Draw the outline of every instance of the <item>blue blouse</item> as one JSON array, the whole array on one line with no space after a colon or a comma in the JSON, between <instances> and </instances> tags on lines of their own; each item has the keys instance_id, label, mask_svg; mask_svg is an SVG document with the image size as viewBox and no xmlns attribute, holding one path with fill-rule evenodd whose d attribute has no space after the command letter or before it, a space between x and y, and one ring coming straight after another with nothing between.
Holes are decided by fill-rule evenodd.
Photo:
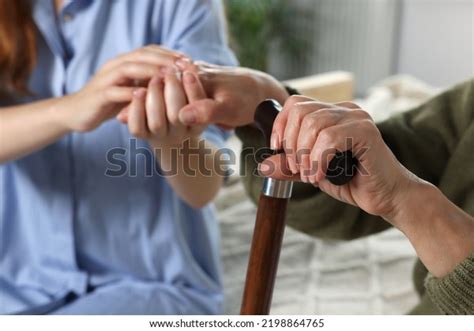
<instances>
[{"instance_id":1,"label":"blue blouse","mask_svg":"<svg viewBox=\"0 0 474 331\"><path fill-rule=\"evenodd\" d=\"M155 172L150 176L146 169L155 162L145 141L132 139L125 126L112 119L91 133L73 133L39 151L15 161L0 165L0 313L113 314L209 314L221 312L223 299L222 290L218 226L211 205L201 209L193 209L177 197L164 178ZM30 87L35 95L18 101L23 102L65 95L80 90L107 59L151 43L155 43L187 53L193 58L215 63L232 65L237 62L226 44L222 5L218 0L74 0L66 1L60 13L56 14L52 0L32 0L34 19L38 27L38 64L30 79ZM131 173L120 176L109 176L104 173L111 166L106 157L108 151L117 147L126 150L121 157L129 163ZM208 127L204 137L220 147L224 140L224 133L215 127Z\"/></svg>"}]
</instances>

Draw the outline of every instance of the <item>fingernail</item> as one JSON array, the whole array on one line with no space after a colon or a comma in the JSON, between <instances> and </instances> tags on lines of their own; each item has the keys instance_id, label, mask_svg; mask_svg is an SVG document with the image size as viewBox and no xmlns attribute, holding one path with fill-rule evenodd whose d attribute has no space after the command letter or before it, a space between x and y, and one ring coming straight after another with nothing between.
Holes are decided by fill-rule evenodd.
<instances>
[{"instance_id":1,"label":"fingernail","mask_svg":"<svg viewBox=\"0 0 474 331\"><path fill-rule=\"evenodd\" d=\"M270 172L270 167L269 165L265 163L261 163L259 166L259 171L264 174L268 172L269 170Z\"/></svg>"},{"instance_id":2,"label":"fingernail","mask_svg":"<svg viewBox=\"0 0 474 331\"><path fill-rule=\"evenodd\" d=\"M271 136L270 144L270 148L273 150L278 150L279 148L279 136L277 132L273 132Z\"/></svg>"},{"instance_id":3,"label":"fingernail","mask_svg":"<svg viewBox=\"0 0 474 331\"><path fill-rule=\"evenodd\" d=\"M291 160L288 158L287 157L287 162L289 170L290 170L291 174L294 174L295 173L293 167Z\"/></svg>"},{"instance_id":4,"label":"fingernail","mask_svg":"<svg viewBox=\"0 0 474 331\"><path fill-rule=\"evenodd\" d=\"M295 160L292 158L290 163L292 172L294 173L292 174L297 174L298 172L298 168L297 168Z\"/></svg>"},{"instance_id":5,"label":"fingernail","mask_svg":"<svg viewBox=\"0 0 474 331\"><path fill-rule=\"evenodd\" d=\"M287 156L287 160L288 166L292 174L295 174L293 162L290 156L288 154Z\"/></svg>"},{"instance_id":6,"label":"fingernail","mask_svg":"<svg viewBox=\"0 0 474 331\"><path fill-rule=\"evenodd\" d=\"M133 96L139 99L140 99L144 97L146 92L146 89L140 88L141 89L137 89L133 91Z\"/></svg>"},{"instance_id":7,"label":"fingernail","mask_svg":"<svg viewBox=\"0 0 474 331\"><path fill-rule=\"evenodd\" d=\"M301 181L304 183L308 183L308 176L307 178L304 174L303 176L303 172L301 172L300 175Z\"/></svg>"},{"instance_id":8,"label":"fingernail","mask_svg":"<svg viewBox=\"0 0 474 331\"><path fill-rule=\"evenodd\" d=\"M185 71L183 75L183 82L187 84L191 84L195 82L196 80L195 76L190 72L189 71Z\"/></svg>"},{"instance_id":9,"label":"fingernail","mask_svg":"<svg viewBox=\"0 0 474 331\"><path fill-rule=\"evenodd\" d=\"M300 166L299 169L299 171L301 179L302 182L307 183L309 181L308 176L308 174L303 167Z\"/></svg>"},{"instance_id":10,"label":"fingernail","mask_svg":"<svg viewBox=\"0 0 474 331\"><path fill-rule=\"evenodd\" d=\"M186 125L190 125L195 123L196 121L196 117L194 111L190 110L189 110L181 112L180 111L179 117L181 122Z\"/></svg>"},{"instance_id":11,"label":"fingernail","mask_svg":"<svg viewBox=\"0 0 474 331\"><path fill-rule=\"evenodd\" d=\"M191 62L192 61L188 58L184 57L185 58L181 58L175 61L175 65L179 68L182 69L186 69L186 68Z\"/></svg>"},{"instance_id":12,"label":"fingernail","mask_svg":"<svg viewBox=\"0 0 474 331\"><path fill-rule=\"evenodd\" d=\"M182 71L178 70L175 72L176 78L177 80L181 82L182 81L182 77L183 75Z\"/></svg>"}]
</instances>

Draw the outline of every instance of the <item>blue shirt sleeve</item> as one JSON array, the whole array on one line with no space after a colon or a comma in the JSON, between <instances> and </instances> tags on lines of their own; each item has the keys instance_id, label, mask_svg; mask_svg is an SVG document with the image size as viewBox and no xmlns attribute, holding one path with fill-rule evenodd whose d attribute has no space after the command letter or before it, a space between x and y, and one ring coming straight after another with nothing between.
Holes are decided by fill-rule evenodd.
<instances>
[{"instance_id":1,"label":"blue shirt sleeve","mask_svg":"<svg viewBox=\"0 0 474 331\"><path fill-rule=\"evenodd\" d=\"M163 34L164 38L161 42L166 46L184 52L196 60L201 60L216 64L225 65L237 65L237 61L233 53L228 46L227 30L223 6L221 0L175 0L173 1L167 1L164 9L163 18L167 20L167 24L163 24Z\"/></svg>"}]
</instances>

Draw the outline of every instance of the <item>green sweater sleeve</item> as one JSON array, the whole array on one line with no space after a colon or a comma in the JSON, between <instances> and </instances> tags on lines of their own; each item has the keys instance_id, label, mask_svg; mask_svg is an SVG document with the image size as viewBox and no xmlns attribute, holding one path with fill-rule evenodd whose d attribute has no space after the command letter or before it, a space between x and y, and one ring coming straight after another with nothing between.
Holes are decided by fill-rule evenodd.
<instances>
[{"instance_id":1,"label":"green sweater sleeve","mask_svg":"<svg viewBox=\"0 0 474 331\"><path fill-rule=\"evenodd\" d=\"M434 304L445 314L466 314L470 315L474 314L474 252L471 255L456 267L453 271L443 278L437 278L430 274L426 279L425 286L428 294Z\"/></svg>"},{"instance_id":2,"label":"green sweater sleeve","mask_svg":"<svg viewBox=\"0 0 474 331\"><path fill-rule=\"evenodd\" d=\"M474 116L474 79L439 95L428 102L410 111L391 118L377 125L385 141L401 163L418 176L437 185L441 184L453 153L458 153L470 127L474 128L472 124ZM293 195L288 207L287 220L288 225L307 234L321 238L349 240L380 232L390 227L388 223L355 207L345 204L334 199L309 184L296 183ZM263 180L256 173L257 164L254 154L255 150L263 146L263 140L258 130L250 126L237 128L236 133L243 143L243 150L241 156L242 174L244 185L253 201L257 201ZM465 180L462 184L452 178L447 185L468 185ZM465 150L466 155L472 154L472 150ZM456 198L448 196L453 202L457 203ZM474 162L469 160L471 167Z\"/></svg>"}]
</instances>

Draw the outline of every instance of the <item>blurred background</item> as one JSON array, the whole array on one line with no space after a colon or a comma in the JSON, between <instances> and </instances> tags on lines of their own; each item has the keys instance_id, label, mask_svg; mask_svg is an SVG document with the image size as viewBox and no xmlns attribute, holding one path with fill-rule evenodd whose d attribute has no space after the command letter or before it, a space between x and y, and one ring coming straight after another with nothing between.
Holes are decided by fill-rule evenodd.
<instances>
[{"instance_id":1,"label":"blurred background","mask_svg":"<svg viewBox=\"0 0 474 331\"><path fill-rule=\"evenodd\" d=\"M474 76L474 0L225 0L232 46L242 65L266 71L294 87L304 94L324 101L335 102L353 99L378 122L396 113L405 111L422 103L443 89ZM287 227L283 242L271 313L276 314L403 314L408 312L420 301L411 280L416 254L411 245L402 233L395 229L349 242L322 240L305 235ZM255 205L247 198L238 175L238 163L231 177L219 194L216 204L221 225L226 313L237 314L239 310L256 210ZM240 141L233 136L229 141L229 147L238 155L240 148Z\"/></svg>"},{"instance_id":2,"label":"blurred background","mask_svg":"<svg viewBox=\"0 0 474 331\"><path fill-rule=\"evenodd\" d=\"M442 88L474 76L474 29L473 14L473 0L259 0L225 0L227 7L230 33L233 47L237 53L242 65L268 71L282 80L335 70L345 70L354 73L356 95L363 95L367 89L378 81L394 74L409 74L431 85Z\"/></svg>"}]
</instances>

